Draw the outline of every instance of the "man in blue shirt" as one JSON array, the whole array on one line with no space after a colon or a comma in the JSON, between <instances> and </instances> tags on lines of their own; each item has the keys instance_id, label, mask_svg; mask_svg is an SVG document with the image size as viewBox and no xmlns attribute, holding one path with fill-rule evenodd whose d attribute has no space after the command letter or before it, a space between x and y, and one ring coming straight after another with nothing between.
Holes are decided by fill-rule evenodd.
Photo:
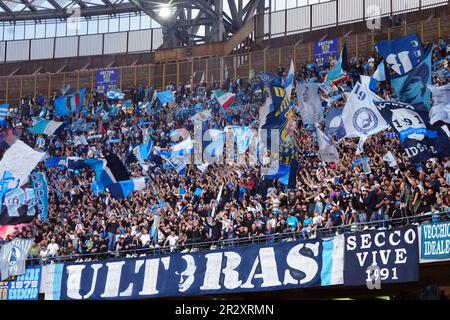
<instances>
[{"instance_id":1,"label":"man in blue shirt","mask_svg":"<svg viewBox=\"0 0 450 320\"><path fill-rule=\"evenodd\" d=\"M298 224L298 220L294 215L293 217L292 212L290 212L288 213L288 217L286 221L286 222L290 229L290 231L294 232L297 231Z\"/></svg>"},{"instance_id":2,"label":"man in blue shirt","mask_svg":"<svg viewBox=\"0 0 450 320\"><path fill-rule=\"evenodd\" d=\"M331 210L330 215L333 225L333 227L337 227L343 224L343 222L342 218L343 214L342 212L336 204L335 203L332 207L332 212ZM337 228L336 232L339 233L339 228Z\"/></svg>"}]
</instances>

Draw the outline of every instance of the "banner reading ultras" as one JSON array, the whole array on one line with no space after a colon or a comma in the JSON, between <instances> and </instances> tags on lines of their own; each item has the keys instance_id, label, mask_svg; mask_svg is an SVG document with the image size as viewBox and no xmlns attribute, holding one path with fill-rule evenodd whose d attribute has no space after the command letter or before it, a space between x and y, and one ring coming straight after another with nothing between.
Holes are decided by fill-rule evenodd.
<instances>
[{"instance_id":1,"label":"banner reading ultras","mask_svg":"<svg viewBox=\"0 0 450 320\"><path fill-rule=\"evenodd\" d=\"M159 297L228 293L276 290L303 287L335 285L343 283L343 267L344 239L342 235L329 240L303 241L294 241L264 246L252 245L242 248L235 248L228 250L218 250L195 253L179 253L158 257L114 260L83 263L68 263L61 267L47 268L51 274L43 274L44 278L61 280L55 281L45 281L46 285L41 289L47 299L75 300L88 299L133 299Z\"/></svg>"},{"instance_id":2,"label":"banner reading ultras","mask_svg":"<svg viewBox=\"0 0 450 320\"><path fill-rule=\"evenodd\" d=\"M376 230L358 233L346 234L345 239L344 285L365 285L379 281L380 284L387 283L396 283L418 281L419 273L419 262L418 235L417 226L410 226L405 228L386 230Z\"/></svg>"},{"instance_id":3,"label":"banner reading ultras","mask_svg":"<svg viewBox=\"0 0 450 320\"><path fill-rule=\"evenodd\" d=\"M421 235L420 258L420 262L433 262L441 260L450 260L450 222L445 222L443 223L425 224L421 225Z\"/></svg>"}]
</instances>

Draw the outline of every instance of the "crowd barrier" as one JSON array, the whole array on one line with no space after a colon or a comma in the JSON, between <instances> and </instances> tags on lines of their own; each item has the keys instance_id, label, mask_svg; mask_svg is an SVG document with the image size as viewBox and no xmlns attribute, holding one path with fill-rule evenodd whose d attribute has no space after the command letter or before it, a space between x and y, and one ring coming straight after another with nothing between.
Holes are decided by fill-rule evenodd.
<instances>
[{"instance_id":1,"label":"crowd barrier","mask_svg":"<svg viewBox=\"0 0 450 320\"><path fill-rule=\"evenodd\" d=\"M72 261L88 261L103 260L113 258L125 258L143 256L155 256L172 252L196 252L245 246L254 244L258 245L262 245L302 239L304 240L329 238L339 234L357 232L372 228L376 229L415 223L419 224L426 223L431 223L432 217L432 212L416 216L406 216L389 220L379 220L368 222L350 224L307 231L308 230L289 231L281 233L274 233L270 235L265 235L251 236L244 238L238 238L210 241L197 241L190 243L186 243L172 248L169 246L155 246L143 248L110 252L86 253L67 256L63 256L44 259L28 259L27 261L30 265ZM450 220L450 212L446 214L445 218Z\"/></svg>"}]
</instances>

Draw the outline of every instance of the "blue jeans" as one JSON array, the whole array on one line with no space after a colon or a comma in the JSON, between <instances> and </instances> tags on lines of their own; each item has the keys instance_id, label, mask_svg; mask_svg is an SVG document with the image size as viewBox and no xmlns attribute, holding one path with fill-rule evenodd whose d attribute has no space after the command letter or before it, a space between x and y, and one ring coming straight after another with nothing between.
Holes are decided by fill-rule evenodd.
<instances>
[{"instance_id":1,"label":"blue jeans","mask_svg":"<svg viewBox=\"0 0 450 320\"><path fill-rule=\"evenodd\" d=\"M116 236L114 233L110 232L108 232L108 251L113 251L114 249L114 247Z\"/></svg>"}]
</instances>

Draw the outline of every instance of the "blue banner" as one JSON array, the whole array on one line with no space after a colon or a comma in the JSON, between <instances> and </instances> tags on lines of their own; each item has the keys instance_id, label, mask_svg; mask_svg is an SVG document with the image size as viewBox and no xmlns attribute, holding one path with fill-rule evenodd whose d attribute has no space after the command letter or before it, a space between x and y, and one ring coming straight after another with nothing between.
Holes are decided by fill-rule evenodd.
<instances>
[{"instance_id":1,"label":"blue banner","mask_svg":"<svg viewBox=\"0 0 450 320\"><path fill-rule=\"evenodd\" d=\"M41 172L37 172L31 174L32 183L36 198L35 199L37 207L40 217L40 219L44 221L48 220L48 187L45 175Z\"/></svg>"},{"instance_id":2,"label":"blue banner","mask_svg":"<svg viewBox=\"0 0 450 320\"><path fill-rule=\"evenodd\" d=\"M104 93L114 89L118 86L119 82L119 71L116 67L111 69L99 70L96 71L96 78L95 87L97 92L100 93Z\"/></svg>"},{"instance_id":3,"label":"blue banner","mask_svg":"<svg viewBox=\"0 0 450 320\"><path fill-rule=\"evenodd\" d=\"M15 276L13 280L4 281L0 281L0 300L37 300L39 293L41 278L41 266L35 266L31 267L27 267L25 275Z\"/></svg>"},{"instance_id":4,"label":"blue banner","mask_svg":"<svg viewBox=\"0 0 450 320\"><path fill-rule=\"evenodd\" d=\"M60 287L53 286L51 295L64 300L101 299L131 299L161 297L265 291L342 284L344 244L343 235L327 240L292 241L262 246L256 245L191 253L175 253L157 257L130 258L78 263L65 263L62 272L62 279ZM268 242L273 242L274 235L268 235Z\"/></svg>"},{"instance_id":5,"label":"blue banner","mask_svg":"<svg viewBox=\"0 0 450 320\"><path fill-rule=\"evenodd\" d=\"M418 34L414 33L394 40L383 41L376 43L375 47L378 52L397 74L402 75L410 71L422 61L424 57L424 52L422 44Z\"/></svg>"},{"instance_id":6,"label":"blue banner","mask_svg":"<svg viewBox=\"0 0 450 320\"><path fill-rule=\"evenodd\" d=\"M432 75L431 64L432 60L433 46L430 47L426 55L421 62L408 72L401 76L392 79L391 84L401 102L407 103L412 105L423 104L429 109L431 108L430 102L431 92L427 85L431 85L432 81Z\"/></svg>"},{"instance_id":7,"label":"blue banner","mask_svg":"<svg viewBox=\"0 0 450 320\"><path fill-rule=\"evenodd\" d=\"M421 224L421 239L420 254L421 262L433 262L430 260L446 260L450 259L450 222L443 222L445 223Z\"/></svg>"},{"instance_id":8,"label":"blue banner","mask_svg":"<svg viewBox=\"0 0 450 320\"><path fill-rule=\"evenodd\" d=\"M376 230L364 232L345 234L344 285L365 286L375 286L378 284L410 282L419 280L419 257L418 234L416 225L403 228L386 230Z\"/></svg>"},{"instance_id":9,"label":"blue banner","mask_svg":"<svg viewBox=\"0 0 450 320\"><path fill-rule=\"evenodd\" d=\"M327 39L322 41L314 42L313 50L314 58L314 62L319 65L323 65L325 63L329 63L330 61L333 57L337 59L339 55L339 43L337 38L333 39Z\"/></svg>"}]
</instances>

